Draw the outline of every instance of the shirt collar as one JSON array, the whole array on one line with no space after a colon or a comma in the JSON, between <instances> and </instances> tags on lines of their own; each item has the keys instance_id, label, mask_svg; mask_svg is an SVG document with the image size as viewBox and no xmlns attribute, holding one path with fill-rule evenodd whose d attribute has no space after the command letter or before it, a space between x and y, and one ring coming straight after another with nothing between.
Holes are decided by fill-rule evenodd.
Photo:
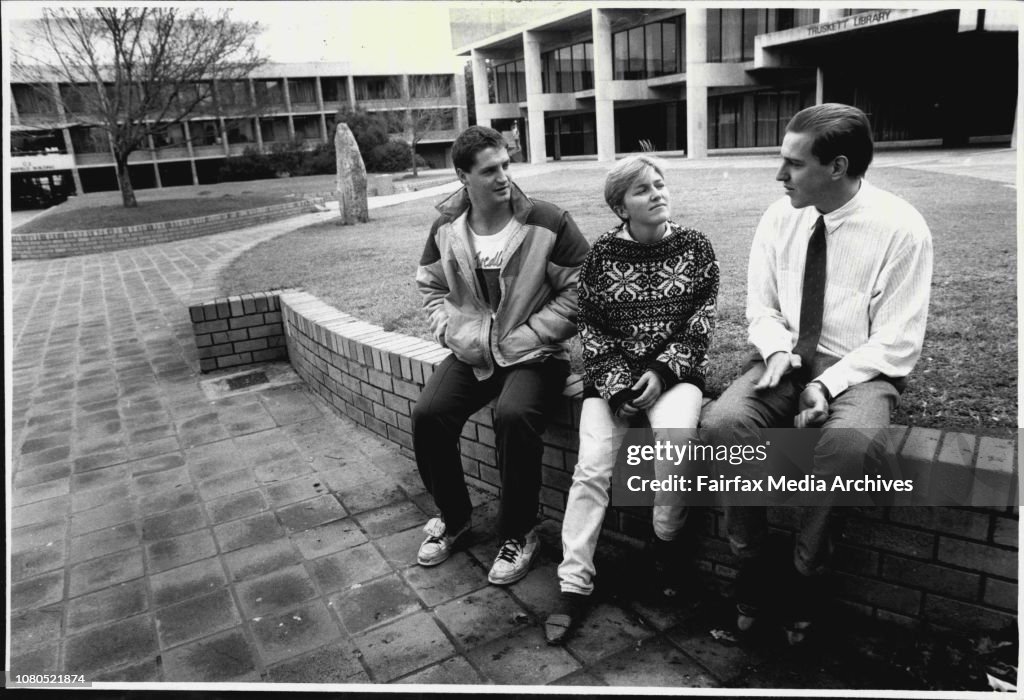
<instances>
[{"instance_id":1,"label":"shirt collar","mask_svg":"<svg viewBox=\"0 0 1024 700\"><path fill-rule=\"evenodd\" d=\"M835 232L861 207L866 198L866 192L870 186L865 178L861 178L858 192L846 203L841 207L824 215L826 230L826 234L829 235ZM815 215L811 225L812 230L817 220L818 216L822 216L815 210Z\"/></svg>"}]
</instances>

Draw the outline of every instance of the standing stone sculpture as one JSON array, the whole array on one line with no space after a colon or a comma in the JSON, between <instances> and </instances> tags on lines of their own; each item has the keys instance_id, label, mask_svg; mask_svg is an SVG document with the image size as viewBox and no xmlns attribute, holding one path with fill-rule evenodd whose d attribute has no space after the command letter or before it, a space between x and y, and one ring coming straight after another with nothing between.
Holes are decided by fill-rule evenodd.
<instances>
[{"instance_id":1,"label":"standing stone sculpture","mask_svg":"<svg viewBox=\"0 0 1024 700\"><path fill-rule=\"evenodd\" d=\"M357 223L364 223L369 220L368 211L366 170L356 142L347 124L337 123L335 139L338 198L341 218L340 225L351 225Z\"/></svg>"}]
</instances>

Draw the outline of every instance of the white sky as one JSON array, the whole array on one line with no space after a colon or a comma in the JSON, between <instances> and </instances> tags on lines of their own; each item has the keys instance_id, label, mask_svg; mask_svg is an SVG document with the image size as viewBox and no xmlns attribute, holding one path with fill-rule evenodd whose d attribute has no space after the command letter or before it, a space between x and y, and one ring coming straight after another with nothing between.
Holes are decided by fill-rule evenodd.
<instances>
[{"instance_id":1,"label":"white sky","mask_svg":"<svg viewBox=\"0 0 1024 700\"><path fill-rule=\"evenodd\" d=\"M396 69L420 66L425 70L438 63L458 65L452 54L447 2L357 2L297 0L268 0L243 2L199 2L205 8L231 8L233 16L239 20L258 21L265 30L257 43L272 62L299 62L351 61L355 70L364 65L384 70L393 65ZM79 3L25 2L4 0L3 12L10 20L38 18L43 7L48 5L65 6ZM174 3L185 7L189 3Z\"/></svg>"}]
</instances>

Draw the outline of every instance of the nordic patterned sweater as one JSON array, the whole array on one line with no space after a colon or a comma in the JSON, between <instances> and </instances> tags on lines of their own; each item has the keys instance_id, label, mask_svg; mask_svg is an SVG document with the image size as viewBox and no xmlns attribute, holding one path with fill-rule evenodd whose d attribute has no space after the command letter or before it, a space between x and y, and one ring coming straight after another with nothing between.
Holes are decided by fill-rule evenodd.
<instances>
[{"instance_id":1,"label":"nordic patterned sweater","mask_svg":"<svg viewBox=\"0 0 1024 700\"><path fill-rule=\"evenodd\" d=\"M711 243L701 232L668 221L670 231L660 240L648 245L620 237L625 223L607 232L596 241L583 264L578 284L579 304L578 322L584 366L584 398L600 397L608 401L613 412L636 395L629 390L647 369L657 372L666 390L678 383L689 382L703 390L708 361L707 352L715 324L719 269Z\"/></svg>"}]
</instances>

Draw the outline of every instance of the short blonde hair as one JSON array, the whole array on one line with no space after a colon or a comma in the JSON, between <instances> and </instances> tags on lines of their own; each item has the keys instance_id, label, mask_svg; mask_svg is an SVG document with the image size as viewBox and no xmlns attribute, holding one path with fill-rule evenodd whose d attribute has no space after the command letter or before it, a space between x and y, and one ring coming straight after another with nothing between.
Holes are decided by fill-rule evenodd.
<instances>
[{"instance_id":1,"label":"short blonde hair","mask_svg":"<svg viewBox=\"0 0 1024 700\"><path fill-rule=\"evenodd\" d=\"M664 162L654 157L640 154L630 156L616 163L608 173L606 177L604 192L605 201L618 216L617 208L622 206L627 192L634 182L649 169L653 169L660 177L664 177Z\"/></svg>"}]
</instances>

